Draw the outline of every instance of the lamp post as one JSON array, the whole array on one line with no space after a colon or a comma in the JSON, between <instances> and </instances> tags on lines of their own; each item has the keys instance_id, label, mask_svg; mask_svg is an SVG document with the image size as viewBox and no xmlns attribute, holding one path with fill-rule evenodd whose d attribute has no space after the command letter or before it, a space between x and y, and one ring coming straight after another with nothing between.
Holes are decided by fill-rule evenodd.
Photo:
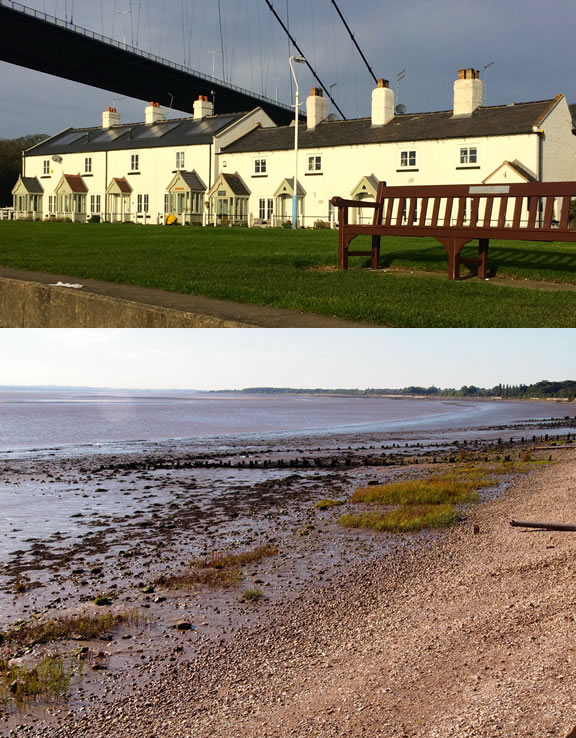
<instances>
[{"instance_id":1,"label":"lamp post","mask_svg":"<svg viewBox=\"0 0 576 738\"><path fill-rule=\"evenodd\" d=\"M297 192L298 182L298 147L299 111L299 89L297 77L294 71L293 62L300 64L306 63L306 59L302 56L290 56L289 61L290 68L295 84L295 119L294 123L295 129L295 135L294 150L295 154L294 171L293 197L292 206L292 229L297 228L298 222L298 196Z\"/></svg>"}]
</instances>

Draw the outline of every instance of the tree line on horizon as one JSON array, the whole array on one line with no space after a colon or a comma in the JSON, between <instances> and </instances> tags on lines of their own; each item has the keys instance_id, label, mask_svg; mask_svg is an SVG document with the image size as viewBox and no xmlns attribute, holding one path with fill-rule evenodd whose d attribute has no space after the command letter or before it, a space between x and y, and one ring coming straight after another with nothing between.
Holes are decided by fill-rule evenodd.
<instances>
[{"instance_id":1,"label":"tree line on horizon","mask_svg":"<svg viewBox=\"0 0 576 738\"><path fill-rule=\"evenodd\" d=\"M464 385L460 389L450 388L411 386L400 388L336 389L327 389L317 388L313 389L291 388L258 387L246 388L238 391L243 393L260 394L303 394L364 396L379 395L407 396L470 397L496 397L508 399L564 399L572 401L576 399L576 380L554 381L543 380L530 385L522 384L515 385L507 384L499 384L491 388L483 388L472 385Z\"/></svg>"}]
</instances>

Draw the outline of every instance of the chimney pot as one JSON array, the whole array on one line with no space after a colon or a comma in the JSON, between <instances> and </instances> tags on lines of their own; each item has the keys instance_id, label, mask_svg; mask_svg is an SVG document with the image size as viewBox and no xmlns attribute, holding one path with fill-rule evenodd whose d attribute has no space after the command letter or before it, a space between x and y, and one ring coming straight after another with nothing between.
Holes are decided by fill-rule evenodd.
<instances>
[{"instance_id":1,"label":"chimney pot","mask_svg":"<svg viewBox=\"0 0 576 738\"><path fill-rule=\"evenodd\" d=\"M323 92L321 88L319 88L313 87L312 89L311 87L310 94L312 96L318 96L323 97Z\"/></svg>"},{"instance_id":2,"label":"chimney pot","mask_svg":"<svg viewBox=\"0 0 576 738\"><path fill-rule=\"evenodd\" d=\"M389 81L385 79L379 78L377 81L377 87L380 88L388 88L389 86Z\"/></svg>"}]
</instances>

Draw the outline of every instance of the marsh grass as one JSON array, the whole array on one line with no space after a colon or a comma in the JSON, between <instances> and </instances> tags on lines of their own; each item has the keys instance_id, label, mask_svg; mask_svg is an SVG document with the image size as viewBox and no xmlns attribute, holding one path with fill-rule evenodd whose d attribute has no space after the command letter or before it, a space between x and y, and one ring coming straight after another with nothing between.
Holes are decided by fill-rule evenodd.
<instances>
[{"instance_id":1,"label":"marsh grass","mask_svg":"<svg viewBox=\"0 0 576 738\"><path fill-rule=\"evenodd\" d=\"M421 479L396 481L388 484L357 488L351 498L351 502L384 505L422 505L463 504L478 501L477 487L494 486L495 480L478 467L467 467L456 470L452 470Z\"/></svg>"},{"instance_id":2,"label":"marsh grass","mask_svg":"<svg viewBox=\"0 0 576 738\"><path fill-rule=\"evenodd\" d=\"M244 565L257 563L267 557L274 556L278 553L278 549L270 545L263 545L253 550L241 553L212 552L202 557L192 560L188 569L180 574L165 574L156 579L155 584L168 589L193 589L203 586L218 588L232 586L242 581L242 573L240 569Z\"/></svg>"},{"instance_id":3,"label":"marsh grass","mask_svg":"<svg viewBox=\"0 0 576 738\"><path fill-rule=\"evenodd\" d=\"M74 671L73 666L67 666L64 658L60 655L47 655L38 663L30 668L9 662L6 658L0 660L0 701L6 706L13 704L20 713L30 702L39 698L46 700L60 700L67 694Z\"/></svg>"},{"instance_id":4,"label":"marsh grass","mask_svg":"<svg viewBox=\"0 0 576 738\"><path fill-rule=\"evenodd\" d=\"M248 602L252 603L256 603L260 601L264 596L263 592L256 588L249 588L244 590L242 594L242 599Z\"/></svg>"},{"instance_id":5,"label":"marsh grass","mask_svg":"<svg viewBox=\"0 0 576 738\"><path fill-rule=\"evenodd\" d=\"M339 522L343 527L372 529L378 531L401 532L415 532L427 528L437 528L447 526L456 521L458 513L451 504L407 505L388 511L373 511L361 513L349 513L340 517Z\"/></svg>"},{"instance_id":6,"label":"marsh grass","mask_svg":"<svg viewBox=\"0 0 576 738\"><path fill-rule=\"evenodd\" d=\"M47 644L55 641L69 638L90 640L102 636L122 624L140 626L145 618L138 610L127 610L119 613L92 614L85 612L59 617L48 620L38 620L23 621L13 626L3 633L5 646L30 646L38 644Z\"/></svg>"},{"instance_id":7,"label":"marsh grass","mask_svg":"<svg viewBox=\"0 0 576 738\"><path fill-rule=\"evenodd\" d=\"M329 509L334 507L339 506L346 504L346 500L324 499L321 500L314 504L315 509L324 510Z\"/></svg>"}]
</instances>

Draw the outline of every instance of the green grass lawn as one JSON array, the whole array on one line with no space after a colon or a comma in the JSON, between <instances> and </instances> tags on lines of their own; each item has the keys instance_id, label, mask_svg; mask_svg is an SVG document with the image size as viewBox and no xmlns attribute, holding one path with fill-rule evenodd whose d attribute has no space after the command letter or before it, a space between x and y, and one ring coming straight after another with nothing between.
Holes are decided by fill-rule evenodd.
<instances>
[{"instance_id":1,"label":"green grass lawn","mask_svg":"<svg viewBox=\"0 0 576 738\"><path fill-rule=\"evenodd\" d=\"M474 279L453 282L438 278L358 269L368 263L363 257L352 257L350 272L336 272L337 231L244 229L93 224L45 223L0 221L0 264L9 267L59 273L80 278L90 278L330 315L346 319L398 327L572 327L576 325L576 291L545 291L499 286ZM576 244L492 243L489 262L498 275L576 284ZM447 273L447 259L444 249L432 239L383 239L381 265Z\"/></svg>"}]
</instances>

